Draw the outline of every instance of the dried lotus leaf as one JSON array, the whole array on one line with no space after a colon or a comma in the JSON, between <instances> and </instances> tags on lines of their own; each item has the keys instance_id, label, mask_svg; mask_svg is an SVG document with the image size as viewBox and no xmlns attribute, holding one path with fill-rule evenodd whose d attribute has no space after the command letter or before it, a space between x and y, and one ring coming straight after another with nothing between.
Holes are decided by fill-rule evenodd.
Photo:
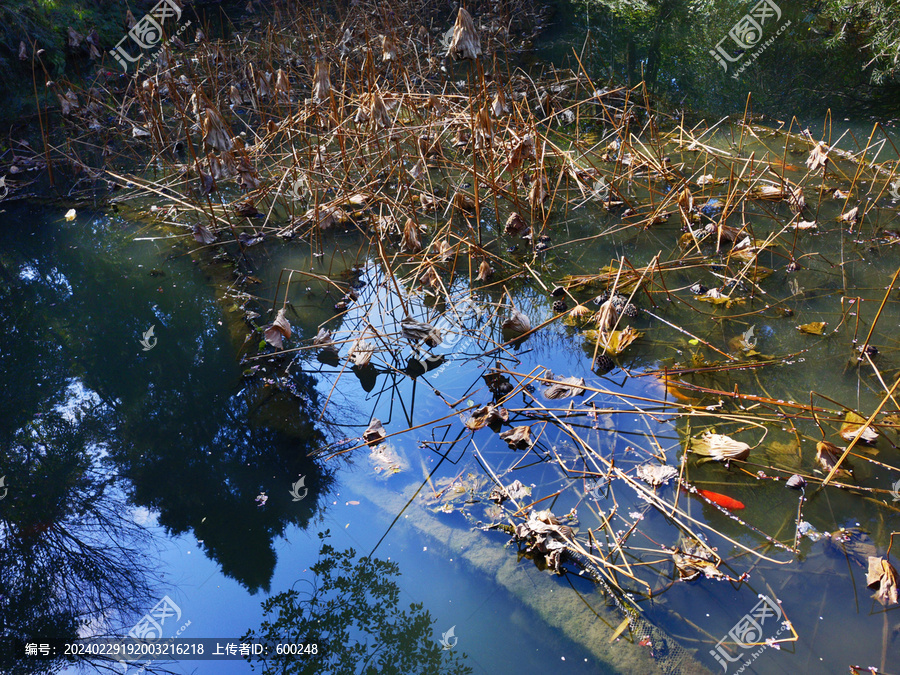
<instances>
[{"instance_id":1,"label":"dried lotus leaf","mask_svg":"<svg viewBox=\"0 0 900 675\"><path fill-rule=\"evenodd\" d=\"M823 335L825 326L828 325L824 322L813 322L801 325L797 327L799 331L806 334L815 335Z\"/></svg>"},{"instance_id":2,"label":"dried lotus leaf","mask_svg":"<svg viewBox=\"0 0 900 675\"><path fill-rule=\"evenodd\" d=\"M557 380L544 389L543 395L547 398L553 400L564 398L568 398L582 395L586 392L585 387L586 383L584 379L574 376L565 378ZM550 373L547 379L555 379Z\"/></svg>"},{"instance_id":3,"label":"dried lotus leaf","mask_svg":"<svg viewBox=\"0 0 900 675\"><path fill-rule=\"evenodd\" d=\"M515 334L523 334L531 331L532 327L528 317L517 309L513 308L509 318L504 321L501 325L502 330Z\"/></svg>"},{"instance_id":4,"label":"dried lotus leaf","mask_svg":"<svg viewBox=\"0 0 900 675\"><path fill-rule=\"evenodd\" d=\"M699 438L691 438L689 446L689 451L716 461L725 461L733 459L743 460L748 457L751 449L748 444L733 439L726 435L706 432Z\"/></svg>"},{"instance_id":5,"label":"dried lotus leaf","mask_svg":"<svg viewBox=\"0 0 900 675\"><path fill-rule=\"evenodd\" d=\"M843 449L827 441L819 441L816 447L817 449L816 460L824 472L830 473L837 463L843 453ZM836 475L850 478L853 474L853 470L845 459Z\"/></svg>"},{"instance_id":6,"label":"dried lotus leaf","mask_svg":"<svg viewBox=\"0 0 900 675\"><path fill-rule=\"evenodd\" d=\"M401 322L402 335L413 342L422 342L431 347L437 347L442 341L442 335L441 330L429 324L409 319L407 319Z\"/></svg>"},{"instance_id":7,"label":"dried lotus leaf","mask_svg":"<svg viewBox=\"0 0 900 675\"><path fill-rule=\"evenodd\" d=\"M865 426L867 420L856 413L851 411L846 414L845 420L839 432L841 437L848 442L852 442L861 428ZM859 442L868 444L872 444L877 441L879 434L869 426L860 435Z\"/></svg>"},{"instance_id":8,"label":"dried lotus leaf","mask_svg":"<svg viewBox=\"0 0 900 675\"><path fill-rule=\"evenodd\" d=\"M867 587L876 591L873 597L886 607L899 603L898 594L898 575L896 569L886 560L882 557L872 556L868 558Z\"/></svg>"},{"instance_id":9,"label":"dried lotus leaf","mask_svg":"<svg viewBox=\"0 0 900 675\"><path fill-rule=\"evenodd\" d=\"M505 408L495 406L489 404L475 410L469 418L465 422L465 426L471 430L475 431L489 425L496 425L508 422L509 414Z\"/></svg>"},{"instance_id":10,"label":"dried lotus leaf","mask_svg":"<svg viewBox=\"0 0 900 675\"><path fill-rule=\"evenodd\" d=\"M291 338L291 327L285 316L285 309L283 308L277 313L275 321L264 329L264 337L266 342L278 349L283 349L283 338Z\"/></svg>"},{"instance_id":11,"label":"dried lotus leaf","mask_svg":"<svg viewBox=\"0 0 900 675\"><path fill-rule=\"evenodd\" d=\"M506 442L511 450L529 449L533 443L531 436L531 426L524 425L515 427L503 433L499 434L500 438Z\"/></svg>"},{"instance_id":12,"label":"dried lotus leaf","mask_svg":"<svg viewBox=\"0 0 900 675\"><path fill-rule=\"evenodd\" d=\"M383 441L386 437L386 433L382 423L378 418L373 418L369 425L363 434L363 438L368 445L373 446Z\"/></svg>"},{"instance_id":13,"label":"dried lotus leaf","mask_svg":"<svg viewBox=\"0 0 900 675\"><path fill-rule=\"evenodd\" d=\"M678 476L678 470L672 466L664 465L652 465L646 464L637 466L636 473L637 477L652 486L655 487L665 484L671 479Z\"/></svg>"}]
</instances>

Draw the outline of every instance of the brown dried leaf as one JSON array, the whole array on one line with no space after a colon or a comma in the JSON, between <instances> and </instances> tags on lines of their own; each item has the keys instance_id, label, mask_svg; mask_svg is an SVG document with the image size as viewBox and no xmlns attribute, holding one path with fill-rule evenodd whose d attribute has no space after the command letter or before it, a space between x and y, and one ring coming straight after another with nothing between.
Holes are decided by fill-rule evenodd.
<instances>
[{"instance_id":1,"label":"brown dried leaf","mask_svg":"<svg viewBox=\"0 0 900 675\"><path fill-rule=\"evenodd\" d=\"M509 318L504 321L501 325L501 329L510 333L519 334L523 334L529 332L532 328L529 318L517 309L513 307Z\"/></svg>"},{"instance_id":2,"label":"brown dried leaf","mask_svg":"<svg viewBox=\"0 0 900 675\"><path fill-rule=\"evenodd\" d=\"M677 203L683 219L688 224L691 220L691 215L693 208L693 197L688 187L685 187L679 194Z\"/></svg>"},{"instance_id":3,"label":"brown dried leaf","mask_svg":"<svg viewBox=\"0 0 900 675\"><path fill-rule=\"evenodd\" d=\"M824 472L830 473L840 458L843 453L843 449L827 441L819 441L816 447L817 449L816 460ZM845 477L853 477L853 470L846 458L841 464L841 467L835 475Z\"/></svg>"},{"instance_id":4,"label":"brown dried leaf","mask_svg":"<svg viewBox=\"0 0 900 675\"><path fill-rule=\"evenodd\" d=\"M782 200L785 196L785 192L781 187L773 185L758 185L750 190L751 197L759 199Z\"/></svg>"},{"instance_id":5,"label":"brown dried leaf","mask_svg":"<svg viewBox=\"0 0 900 675\"><path fill-rule=\"evenodd\" d=\"M292 333L290 325L285 316L285 309L283 308L278 311L275 321L264 329L264 337L266 342L278 349L283 349L283 338L290 338Z\"/></svg>"},{"instance_id":6,"label":"brown dried leaf","mask_svg":"<svg viewBox=\"0 0 900 675\"><path fill-rule=\"evenodd\" d=\"M469 418L465 422L465 426L469 429L474 431L489 425L497 425L507 422L509 418L509 412L504 408L489 404L475 410Z\"/></svg>"},{"instance_id":7,"label":"brown dried leaf","mask_svg":"<svg viewBox=\"0 0 900 675\"><path fill-rule=\"evenodd\" d=\"M824 329L827 324L824 322L813 322L798 326L797 327L798 330L803 333L813 335L823 335Z\"/></svg>"},{"instance_id":8,"label":"brown dried leaf","mask_svg":"<svg viewBox=\"0 0 900 675\"><path fill-rule=\"evenodd\" d=\"M504 231L507 234L516 234L529 226L521 215L517 212L511 212L505 224Z\"/></svg>"},{"instance_id":9,"label":"brown dried leaf","mask_svg":"<svg viewBox=\"0 0 900 675\"><path fill-rule=\"evenodd\" d=\"M408 218L405 224L401 241L401 250L407 251L413 253L419 253L422 249L422 245L419 239L419 229L412 218Z\"/></svg>"},{"instance_id":10,"label":"brown dried leaf","mask_svg":"<svg viewBox=\"0 0 900 675\"><path fill-rule=\"evenodd\" d=\"M791 210L795 213L799 213L805 208L805 198L802 189L798 186L790 190L789 203Z\"/></svg>"},{"instance_id":11,"label":"brown dried leaf","mask_svg":"<svg viewBox=\"0 0 900 675\"><path fill-rule=\"evenodd\" d=\"M859 221L859 214L858 216L859 207L858 206L845 213L840 216L839 221L842 222L855 223Z\"/></svg>"},{"instance_id":12,"label":"brown dried leaf","mask_svg":"<svg viewBox=\"0 0 900 675\"><path fill-rule=\"evenodd\" d=\"M381 421L377 418L373 418L363 434L364 441L370 446L374 446L382 442L386 436L386 432Z\"/></svg>"},{"instance_id":13,"label":"brown dried leaf","mask_svg":"<svg viewBox=\"0 0 900 675\"><path fill-rule=\"evenodd\" d=\"M718 569L713 557L708 548L696 539L690 538L683 541L680 547L675 549L672 554L675 565L681 579L688 580L697 578L701 573L707 578L716 579L724 576Z\"/></svg>"},{"instance_id":14,"label":"brown dried leaf","mask_svg":"<svg viewBox=\"0 0 900 675\"><path fill-rule=\"evenodd\" d=\"M460 7L454 28L452 39L449 48L449 53L455 60L462 59L476 60L482 53L479 37L475 28L473 20L470 14L464 9Z\"/></svg>"},{"instance_id":15,"label":"brown dried leaf","mask_svg":"<svg viewBox=\"0 0 900 675\"><path fill-rule=\"evenodd\" d=\"M505 96L502 88L498 88L497 94L495 96L491 105L491 109L492 113L495 117L499 118L509 113L509 107L506 102Z\"/></svg>"},{"instance_id":16,"label":"brown dried leaf","mask_svg":"<svg viewBox=\"0 0 900 675\"><path fill-rule=\"evenodd\" d=\"M873 557L868 557L867 587L876 591L873 597L885 606L898 604L898 575L896 569L886 560L882 557Z\"/></svg>"},{"instance_id":17,"label":"brown dried leaf","mask_svg":"<svg viewBox=\"0 0 900 675\"><path fill-rule=\"evenodd\" d=\"M518 426L498 435L502 440L506 441L510 449L517 450L530 448L532 444L531 433L531 426Z\"/></svg>"},{"instance_id":18,"label":"brown dried leaf","mask_svg":"<svg viewBox=\"0 0 900 675\"><path fill-rule=\"evenodd\" d=\"M573 376L566 378L557 379L549 372L546 379L556 380L544 389L543 394L545 398L553 400L580 396L586 392L585 388L586 383L584 379Z\"/></svg>"},{"instance_id":19,"label":"brown dried leaf","mask_svg":"<svg viewBox=\"0 0 900 675\"><path fill-rule=\"evenodd\" d=\"M539 179L537 178L533 181L529 193L529 203L533 209L537 209L549 197L549 193L547 189L548 183L546 177L542 175Z\"/></svg>"},{"instance_id":20,"label":"brown dried leaf","mask_svg":"<svg viewBox=\"0 0 900 675\"><path fill-rule=\"evenodd\" d=\"M395 41L389 36L385 35L382 42L382 61L396 61L399 54L399 48Z\"/></svg>"},{"instance_id":21,"label":"brown dried leaf","mask_svg":"<svg viewBox=\"0 0 900 675\"><path fill-rule=\"evenodd\" d=\"M224 120L219 113L210 108L205 108L205 114L201 120L201 127L203 135L203 141L208 145L220 151L228 151L232 149L233 143L231 137L226 130Z\"/></svg>"},{"instance_id":22,"label":"brown dried leaf","mask_svg":"<svg viewBox=\"0 0 900 675\"><path fill-rule=\"evenodd\" d=\"M422 342L431 347L437 347L442 341L442 335L440 329L436 328L430 324L417 321L411 319L407 319L401 322L401 329L404 337L414 342Z\"/></svg>"},{"instance_id":23,"label":"brown dried leaf","mask_svg":"<svg viewBox=\"0 0 900 675\"><path fill-rule=\"evenodd\" d=\"M490 279L494 275L494 270L487 261L488 260L483 260L480 265L478 271L476 278L476 281L485 281Z\"/></svg>"},{"instance_id":24,"label":"brown dried leaf","mask_svg":"<svg viewBox=\"0 0 900 675\"><path fill-rule=\"evenodd\" d=\"M204 226L199 224L195 224L192 231L193 236L197 242L206 245L213 243L216 239L215 235L210 230Z\"/></svg>"},{"instance_id":25,"label":"brown dried leaf","mask_svg":"<svg viewBox=\"0 0 900 675\"><path fill-rule=\"evenodd\" d=\"M600 309L594 317L594 321L600 334L605 336L615 327L618 317L618 313L613 302L611 297L601 305Z\"/></svg>"},{"instance_id":26,"label":"brown dried leaf","mask_svg":"<svg viewBox=\"0 0 900 675\"><path fill-rule=\"evenodd\" d=\"M806 161L806 165L810 171L815 171L817 168L825 166L828 160L828 153L830 149L823 141L820 141L812 150Z\"/></svg>"},{"instance_id":27,"label":"brown dried leaf","mask_svg":"<svg viewBox=\"0 0 900 675\"><path fill-rule=\"evenodd\" d=\"M70 26L67 28L68 40L68 46L75 48L79 47L84 38L84 36Z\"/></svg>"},{"instance_id":28,"label":"brown dried leaf","mask_svg":"<svg viewBox=\"0 0 900 675\"><path fill-rule=\"evenodd\" d=\"M328 99L331 91L330 72L330 64L326 59L322 58L317 61L315 67L313 92L313 102L321 102Z\"/></svg>"},{"instance_id":29,"label":"brown dried leaf","mask_svg":"<svg viewBox=\"0 0 900 675\"><path fill-rule=\"evenodd\" d=\"M321 347L323 351L329 351L337 353L337 349L332 338L332 332L324 328L320 328L313 340L313 345L317 347Z\"/></svg>"}]
</instances>

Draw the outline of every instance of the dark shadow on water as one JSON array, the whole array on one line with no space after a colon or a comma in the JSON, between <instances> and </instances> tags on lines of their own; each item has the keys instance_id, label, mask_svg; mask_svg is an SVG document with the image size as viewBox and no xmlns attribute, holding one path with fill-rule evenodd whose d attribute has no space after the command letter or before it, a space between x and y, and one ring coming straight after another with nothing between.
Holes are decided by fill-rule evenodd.
<instances>
[{"instance_id":1,"label":"dark shadow on water","mask_svg":"<svg viewBox=\"0 0 900 675\"><path fill-rule=\"evenodd\" d=\"M192 533L224 572L252 592L268 588L276 562L274 542L290 526L306 527L331 479L307 458L324 440L314 423L315 396L312 378L294 378L290 394L262 378L244 380L210 283L185 256L167 260L150 246L133 242L106 219L82 217L68 224L42 209L7 205L5 239L0 261L0 384L9 395L0 399L0 476L4 477L0 503L0 634L7 636L71 638L89 621L102 633L127 632L132 622L158 599L152 533L137 523L136 507L146 508L171 535ZM142 351L140 340L151 324L155 326L153 348ZM304 489L292 492L293 483L303 478Z\"/></svg>"}]
</instances>

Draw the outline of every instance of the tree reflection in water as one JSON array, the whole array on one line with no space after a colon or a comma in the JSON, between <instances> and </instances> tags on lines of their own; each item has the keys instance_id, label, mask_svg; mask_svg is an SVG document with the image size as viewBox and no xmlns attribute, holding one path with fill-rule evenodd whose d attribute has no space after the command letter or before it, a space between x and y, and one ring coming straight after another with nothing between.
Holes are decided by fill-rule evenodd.
<instances>
[{"instance_id":1,"label":"tree reflection in water","mask_svg":"<svg viewBox=\"0 0 900 675\"><path fill-rule=\"evenodd\" d=\"M305 528L330 480L307 457L322 438L312 422L312 380L298 382L290 394L259 378L244 382L212 287L186 258L145 260L164 270L138 266L139 245L118 234L117 225L104 219L80 219L68 224L40 208L9 207L0 269L0 387L13 395L0 397L0 473L9 491L0 502L0 635L32 641L40 637L71 639L81 634L122 635L162 596L153 545L156 534L133 521L138 506L151 512L170 535L193 534L222 571L253 591L268 587L276 563L273 540L293 524ZM57 672L61 662L0 663L0 672ZM153 322L159 342L152 351L143 353L137 341ZM303 502L293 502L289 487L302 474L309 492ZM257 505L256 497L263 490L270 497L263 508Z\"/></svg>"},{"instance_id":2,"label":"tree reflection in water","mask_svg":"<svg viewBox=\"0 0 900 675\"><path fill-rule=\"evenodd\" d=\"M296 589L281 592L262 602L265 619L258 629L250 631L241 639L267 642L272 654L274 645L316 645L316 653L283 657L272 656L261 662L251 660L252 665L267 674L328 675L463 675L473 672L453 650L444 650L434 636L434 621L421 604L412 603L407 611L400 608L400 588L395 579L400 573L397 563L376 558L357 558L353 549L338 551L326 542L328 531L319 534L322 543L318 562L310 568L314 575L313 590L305 597Z\"/></svg>"}]
</instances>

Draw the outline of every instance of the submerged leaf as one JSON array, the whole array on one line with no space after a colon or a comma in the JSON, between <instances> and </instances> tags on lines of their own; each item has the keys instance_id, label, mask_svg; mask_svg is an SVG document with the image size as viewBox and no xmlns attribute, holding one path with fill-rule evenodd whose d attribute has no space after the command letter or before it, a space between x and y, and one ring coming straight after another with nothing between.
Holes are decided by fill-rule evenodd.
<instances>
[{"instance_id":1,"label":"submerged leaf","mask_svg":"<svg viewBox=\"0 0 900 675\"><path fill-rule=\"evenodd\" d=\"M622 330L613 331L608 334L598 331L589 330L584 332L585 337L590 341L595 343L599 341L600 345L606 353L614 356L620 354L631 344L644 334L629 326Z\"/></svg>"},{"instance_id":2,"label":"submerged leaf","mask_svg":"<svg viewBox=\"0 0 900 675\"><path fill-rule=\"evenodd\" d=\"M751 326L747 331L733 338L729 342L729 348L735 352L742 352L748 355L756 354L755 349L757 345L757 338L754 337L755 326Z\"/></svg>"},{"instance_id":3,"label":"submerged leaf","mask_svg":"<svg viewBox=\"0 0 900 675\"><path fill-rule=\"evenodd\" d=\"M819 441L816 446L817 450L816 459L820 466L826 473L830 473L843 453L843 449L827 441ZM837 476L848 477L853 476L853 470L846 459L841 463L841 467L836 474Z\"/></svg>"},{"instance_id":4,"label":"submerged leaf","mask_svg":"<svg viewBox=\"0 0 900 675\"><path fill-rule=\"evenodd\" d=\"M380 479L385 480L392 475L396 474L408 468L408 464L397 452L390 444L382 444L373 447L369 455L369 460L373 466L373 470Z\"/></svg>"},{"instance_id":5,"label":"submerged leaf","mask_svg":"<svg viewBox=\"0 0 900 675\"><path fill-rule=\"evenodd\" d=\"M416 342L422 342L431 347L437 347L442 341L442 335L441 330L427 323L416 321L412 319L407 319L401 322L401 329L404 336L411 341Z\"/></svg>"},{"instance_id":6,"label":"submerged leaf","mask_svg":"<svg viewBox=\"0 0 900 675\"><path fill-rule=\"evenodd\" d=\"M707 457L711 460L722 461L733 459L743 460L748 457L751 449L748 444L733 439L726 435L712 433L707 431L699 438L691 438L688 450L693 453Z\"/></svg>"},{"instance_id":7,"label":"submerged leaf","mask_svg":"<svg viewBox=\"0 0 900 675\"><path fill-rule=\"evenodd\" d=\"M798 330L803 333L813 335L823 335L824 329L827 324L824 322L813 322L797 326Z\"/></svg>"},{"instance_id":8,"label":"submerged leaf","mask_svg":"<svg viewBox=\"0 0 900 675\"><path fill-rule=\"evenodd\" d=\"M553 400L578 396L585 394L585 387L586 383L584 379L573 376L572 377L564 378L557 380L545 388L543 392L545 398ZM547 379L555 380L553 373L548 373Z\"/></svg>"},{"instance_id":9,"label":"submerged leaf","mask_svg":"<svg viewBox=\"0 0 900 675\"><path fill-rule=\"evenodd\" d=\"M845 556L851 561L862 567L867 567L868 558L877 555L877 550L871 537L864 531L857 527L842 528L827 535L826 540L826 551L832 555L836 553L841 556Z\"/></svg>"}]
</instances>

